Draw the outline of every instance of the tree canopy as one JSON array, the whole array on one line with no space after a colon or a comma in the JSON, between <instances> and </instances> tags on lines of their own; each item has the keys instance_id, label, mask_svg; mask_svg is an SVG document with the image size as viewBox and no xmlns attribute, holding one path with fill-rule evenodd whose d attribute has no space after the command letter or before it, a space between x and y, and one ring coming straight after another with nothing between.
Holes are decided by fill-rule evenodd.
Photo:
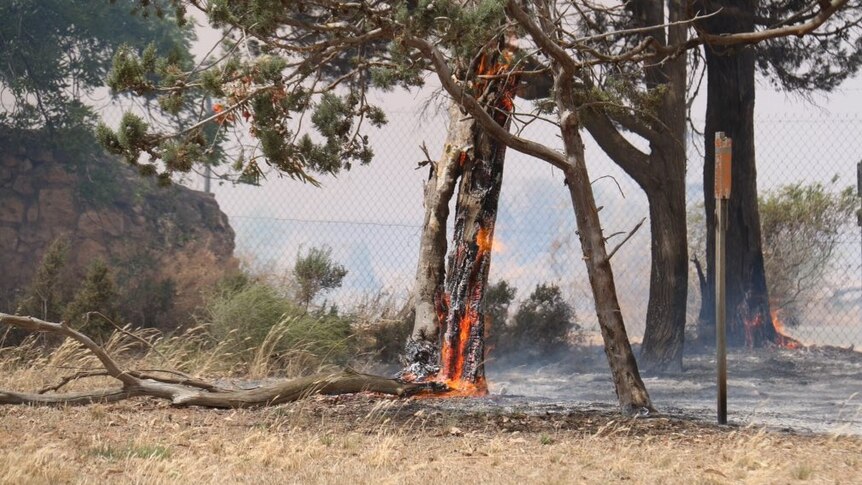
<instances>
[{"instance_id":1,"label":"tree canopy","mask_svg":"<svg viewBox=\"0 0 862 485\"><path fill-rule=\"evenodd\" d=\"M93 139L87 135L97 119L91 104L85 99L95 96L97 89L103 86L116 49L123 45L142 47L151 41L155 52L188 64L191 58L189 50L194 34L192 28L156 16L174 18L167 2L152 2L149 8L143 9L137 1L125 0L106 2L56 0L13 0L0 4L0 88L4 109L0 114L0 128L7 132L45 130L54 138L62 137L66 141L81 143L81 138ZM97 15L93 9L101 10Z\"/></svg>"}]
</instances>

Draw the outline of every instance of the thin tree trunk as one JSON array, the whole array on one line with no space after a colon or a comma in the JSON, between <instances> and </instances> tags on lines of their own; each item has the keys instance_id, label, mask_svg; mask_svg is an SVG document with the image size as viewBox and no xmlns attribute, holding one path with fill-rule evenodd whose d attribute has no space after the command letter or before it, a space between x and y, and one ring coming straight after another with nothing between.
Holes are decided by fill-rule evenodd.
<instances>
[{"instance_id":1,"label":"thin tree trunk","mask_svg":"<svg viewBox=\"0 0 862 485\"><path fill-rule=\"evenodd\" d=\"M754 137L755 67L754 51L748 46L729 48L705 46L708 78L705 134L704 192L707 229L707 284L700 316L699 337L707 344L715 341L715 263L714 138L716 132L723 131L732 139L732 192L730 200L726 252L727 270L726 288L728 317L728 345L759 347L776 340L777 335L771 319L763 259L757 193ZM703 1L706 12L723 11L703 21L702 25L712 34L754 31L753 19L755 4L752 0Z\"/></svg>"},{"instance_id":2,"label":"thin tree trunk","mask_svg":"<svg viewBox=\"0 0 862 485\"><path fill-rule=\"evenodd\" d=\"M560 116L562 138L569 166L564 173L576 217L579 237L594 298L595 307L616 392L622 412L631 415L653 410L652 404L643 382L640 377L636 361L629 342L619 305L612 271L585 161L583 142L579 131L580 127L571 79L565 79L557 75L555 96Z\"/></svg>"},{"instance_id":3,"label":"thin tree trunk","mask_svg":"<svg viewBox=\"0 0 862 485\"><path fill-rule=\"evenodd\" d=\"M406 379L422 381L434 376L439 372L440 347L440 332L448 310L444 297L445 263L447 244L446 226L449 213L449 205L462 169L462 158L472 149L475 121L463 114L456 102L451 102L449 109L449 126L443 154L436 163L431 163L429 177L424 190L425 217L420 245L415 287L415 317L413 329L405 348L406 366L399 376Z\"/></svg>"},{"instance_id":4,"label":"thin tree trunk","mask_svg":"<svg viewBox=\"0 0 862 485\"><path fill-rule=\"evenodd\" d=\"M646 63L643 76L646 87L654 92L661 92L655 113L651 116L640 116L585 110L583 114L585 125L604 151L635 180L647 196L650 210L651 248L650 286L643 345L640 357L641 367L650 372L681 371L685 328L687 289L687 244L685 202L686 151L685 146L686 132L685 113L686 60L683 55L668 60L659 54L655 60ZM662 45L683 43L686 38L686 24L661 27L665 19L664 3L645 0L631 0L625 7L632 12L634 27L655 27L644 34ZM619 128L610 121L613 117L622 126L648 141L650 150L645 154L620 134ZM685 17L684 5L675 4L668 7L669 20L675 21Z\"/></svg>"}]
</instances>

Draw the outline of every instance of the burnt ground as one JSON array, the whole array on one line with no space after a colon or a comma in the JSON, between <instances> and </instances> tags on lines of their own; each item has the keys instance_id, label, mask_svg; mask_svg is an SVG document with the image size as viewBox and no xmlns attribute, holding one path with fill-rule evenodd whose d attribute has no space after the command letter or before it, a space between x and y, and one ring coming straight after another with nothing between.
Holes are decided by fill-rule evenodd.
<instances>
[{"instance_id":1,"label":"burnt ground","mask_svg":"<svg viewBox=\"0 0 862 485\"><path fill-rule=\"evenodd\" d=\"M732 351L728 357L728 418L731 425L765 427L773 429L862 435L862 353L833 347L810 347L796 350L774 348ZM516 365L490 361L487 367L492 396L476 402L477 406L520 408L529 413L559 412L566 409L612 409L616 400L606 361L601 348L580 348L575 358L561 359L541 364L531 363ZM685 371L676 375L642 376L655 405L664 416L698 420L704 423L715 421L716 384L714 355L692 354L684 358Z\"/></svg>"}]
</instances>

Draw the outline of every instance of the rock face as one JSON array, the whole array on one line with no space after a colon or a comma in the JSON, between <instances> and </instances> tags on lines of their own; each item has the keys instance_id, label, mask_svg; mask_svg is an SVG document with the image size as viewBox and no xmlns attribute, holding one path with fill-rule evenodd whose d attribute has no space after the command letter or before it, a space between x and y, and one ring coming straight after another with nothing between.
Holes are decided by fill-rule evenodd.
<instances>
[{"instance_id":1,"label":"rock face","mask_svg":"<svg viewBox=\"0 0 862 485\"><path fill-rule=\"evenodd\" d=\"M84 161L64 160L61 154L48 151L5 146L0 148L0 267L4 276L0 279L0 308L7 312L14 312L16 302L30 283L46 249L56 238L64 238L68 244L67 269L68 284L75 286L92 262L101 258L111 269L121 294L127 299L125 317L135 324L169 328L188 320L189 314L201 303L201 292L227 274L238 269L238 261L233 257L234 233L213 196L180 186L158 187L152 180L143 178L121 162L107 157Z\"/></svg>"}]
</instances>

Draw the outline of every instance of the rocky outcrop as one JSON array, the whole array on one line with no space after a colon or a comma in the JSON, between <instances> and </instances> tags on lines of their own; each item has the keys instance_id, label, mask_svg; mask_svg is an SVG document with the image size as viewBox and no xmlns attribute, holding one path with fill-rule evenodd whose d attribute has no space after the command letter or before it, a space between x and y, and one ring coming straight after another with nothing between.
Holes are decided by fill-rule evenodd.
<instances>
[{"instance_id":1,"label":"rocky outcrop","mask_svg":"<svg viewBox=\"0 0 862 485\"><path fill-rule=\"evenodd\" d=\"M65 238L68 244L67 271L70 284L78 281L92 262L100 258L111 268L121 293L126 299L124 317L139 325L152 325L169 328L184 320L201 303L201 292L239 266L234 256L234 232L213 196L176 185L163 189L116 160L105 157L85 161L64 159L61 154L46 150L0 146L0 266L4 275L0 280L0 302L5 312L13 311L15 303L28 286L47 247L57 238Z\"/></svg>"}]
</instances>

